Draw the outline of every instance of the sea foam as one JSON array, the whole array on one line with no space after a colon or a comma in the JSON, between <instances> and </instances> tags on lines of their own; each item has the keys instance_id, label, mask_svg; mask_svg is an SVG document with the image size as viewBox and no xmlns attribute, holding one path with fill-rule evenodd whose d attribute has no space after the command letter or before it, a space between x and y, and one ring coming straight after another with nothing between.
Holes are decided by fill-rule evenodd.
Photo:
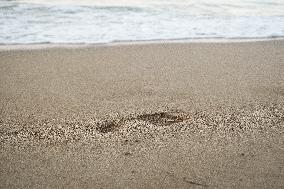
<instances>
[{"instance_id":1,"label":"sea foam","mask_svg":"<svg viewBox=\"0 0 284 189\"><path fill-rule=\"evenodd\" d=\"M184 0L131 0L104 1L96 0L85 0L81 1L75 0L0 0L0 43L5 44L48 43L105 43L117 41L154 40L223 38L261 38L284 37L284 1L270 0L261 0L257 1L249 0Z\"/></svg>"}]
</instances>

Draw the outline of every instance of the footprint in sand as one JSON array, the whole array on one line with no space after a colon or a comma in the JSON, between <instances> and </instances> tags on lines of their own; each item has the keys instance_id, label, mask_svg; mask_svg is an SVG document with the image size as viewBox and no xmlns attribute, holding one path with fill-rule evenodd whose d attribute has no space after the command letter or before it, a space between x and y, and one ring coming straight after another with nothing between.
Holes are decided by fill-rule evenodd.
<instances>
[{"instance_id":1,"label":"footprint in sand","mask_svg":"<svg viewBox=\"0 0 284 189\"><path fill-rule=\"evenodd\" d=\"M188 117L184 115L181 115L176 113L160 112L155 112L157 113L146 114L142 114L135 117L118 119L119 120L110 120L102 121L104 122L98 124L97 129L99 132L103 133L107 133L116 131L120 127L127 121L131 121L135 120L147 122L157 126L167 126L176 123L182 122L188 119Z\"/></svg>"}]
</instances>

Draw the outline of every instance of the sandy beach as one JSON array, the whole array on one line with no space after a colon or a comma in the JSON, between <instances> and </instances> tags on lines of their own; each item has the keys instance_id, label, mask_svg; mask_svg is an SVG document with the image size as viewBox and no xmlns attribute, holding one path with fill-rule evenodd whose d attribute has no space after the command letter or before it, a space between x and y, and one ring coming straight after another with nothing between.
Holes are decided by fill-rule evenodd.
<instances>
[{"instance_id":1,"label":"sandy beach","mask_svg":"<svg viewBox=\"0 0 284 189\"><path fill-rule=\"evenodd\" d=\"M284 188L284 40L222 43L155 43L88 46L54 46L49 48L28 46L21 48L2 47L0 51L0 188Z\"/></svg>"}]
</instances>

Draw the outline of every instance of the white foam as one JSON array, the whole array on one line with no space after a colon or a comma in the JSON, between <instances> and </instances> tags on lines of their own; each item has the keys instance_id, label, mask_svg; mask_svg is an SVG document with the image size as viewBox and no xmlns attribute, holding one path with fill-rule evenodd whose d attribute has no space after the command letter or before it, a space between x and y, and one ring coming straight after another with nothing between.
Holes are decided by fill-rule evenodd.
<instances>
[{"instance_id":1,"label":"white foam","mask_svg":"<svg viewBox=\"0 0 284 189\"><path fill-rule=\"evenodd\" d=\"M284 2L276 0L261 0L257 1L247 0L189 0L185 1L179 0L119 0L115 1L87 0L29 0L7 1L0 0L0 43L6 44L51 43L106 43L115 41L148 40L160 40L194 38L202 38L206 39L213 38L261 38L280 37L284 36Z\"/></svg>"}]
</instances>

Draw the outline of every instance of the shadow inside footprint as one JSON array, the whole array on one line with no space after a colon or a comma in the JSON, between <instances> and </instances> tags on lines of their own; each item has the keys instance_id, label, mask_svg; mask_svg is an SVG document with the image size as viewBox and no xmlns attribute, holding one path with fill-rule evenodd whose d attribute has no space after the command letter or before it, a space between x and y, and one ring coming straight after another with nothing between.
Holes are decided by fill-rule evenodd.
<instances>
[{"instance_id":1,"label":"shadow inside footprint","mask_svg":"<svg viewBox=\"0 0 284 189\"><path fill-rule=\"evenodd\" d=\"M97 126L97 130L102 133L107 133L115 131L120 125L120 124L113 121L105 121L101 123Z\"/></svg>"},{"instance_id":2,"label":"shadow inside footprint","mask_svg":"<svg viewBox=\"0 0 284 189\"><path fill-rule=\"evenodd\" d=\"M160 113L146 114L140 115L135 118L138 120L140 120L149 122L156 125L170 125L176 123L178 123L184 121L186 118L182 116L172 114L165 112L158 112Z\"/></svg>"}]
</instances>

